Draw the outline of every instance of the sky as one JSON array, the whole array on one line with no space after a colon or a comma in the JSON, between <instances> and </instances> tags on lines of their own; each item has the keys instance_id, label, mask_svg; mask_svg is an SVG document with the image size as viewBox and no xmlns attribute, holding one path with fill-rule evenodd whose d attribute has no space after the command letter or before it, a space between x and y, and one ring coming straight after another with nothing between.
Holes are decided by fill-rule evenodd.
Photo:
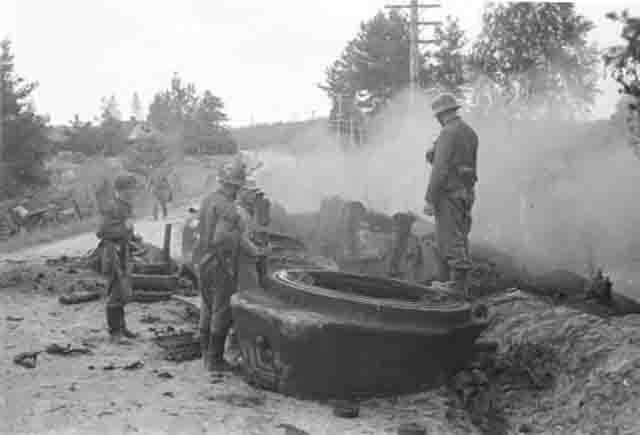
<instances>
[{"instance_id":1,"label":"sky","mask_svg":"<svg viewBox=\"0 0 640 435\"><path fill-rule=\"evenodd\" d=\"M325 69L338 57L348 41L356 35L361 21L367 20L389 3L383 0L264 1L252 0L81 0L0 0L0 37L8 36L13 41L17 72L26 78L40 82L34 98L38 111L49 114L53 124L66 123L77 113L83 119L91 119L98 114L101 97L115 95L125 116L129 116L133 92L138 92L146 107L156 92L167 88L174 71L201 90L208 89L223 99L232 125L244 125L252 123L299 120L328 114L330 103L325 93L317 87L324 79ZM605 12L626 9L640 16L640 6L637 1L577 0L577 10L596 23L597 28L591 32L590 39L603 47L619 42L620 27L604 18ZM428 9L421 14L424 20L441 19L447 15L457 16L471 39L479 33L484 2L480 0L441 0L441 9ZM617 98L616 85L603 74L602 93L593 111L596 117L608 117ZM404 0L393 0L393 4L409 2Z\"/></svg>"}]
</instances>

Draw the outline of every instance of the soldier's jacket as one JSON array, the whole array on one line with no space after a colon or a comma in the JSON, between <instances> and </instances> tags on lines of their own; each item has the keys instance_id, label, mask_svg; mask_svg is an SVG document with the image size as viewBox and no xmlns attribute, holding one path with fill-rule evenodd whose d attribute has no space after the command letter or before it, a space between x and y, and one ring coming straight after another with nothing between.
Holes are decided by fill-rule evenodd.
<instances>
[{"instance_id":1,"label":"soldier's jacket","mask_svg":"<svg viewBox=\"0 0 640 435\"><path fill-rule=\"evenodd\" d=\"M120 241L127 240L132 236L131 231L126 225L127 220L133 219L133 209L132 204L119 198L114 198L110 201L105 203L101 211L99 229L97 235L99 238L113 241Z\"/></svg>"},{"instance_id":2,"label":"soldier's jacket","mask_svg":"<svg viewBox=\"0 0 640 435\"><path fill-rule=\"evenodd\" d=\"M234 201L218 191L207 196L203 201L200 209L199 226L199 237L198 246L194 255L194 262L200 262L206 254L221 253L227 253L237 256L239 250L241 237L244 231L244 226Z\"/></svg>"},{"instance_id":3,"label":"soldier's jacket","mask_svg":"<svg viewBox=\"0 0 640 435\"><path fill-rule=\"evenodd\" d=\"M166 176L160 176L152 179L152 191L155 196L159 199L167 202L172 200L172 195L171 186Z\"/></svg>"},{"instance_id":4,"label":"soldier's jacket","mask_svg":"<svg viewBox=\"0 0 640 435\"><path fill-rule=\"evenodd\" d=\"M439 136L435 142L434 149L433 163L430 180L425 199L435 205L443 195L465 189L472 189L477 179L477 159L478 137L472 128L458 117L454 117L444 125Z\"/></svg>"}]
</instances>

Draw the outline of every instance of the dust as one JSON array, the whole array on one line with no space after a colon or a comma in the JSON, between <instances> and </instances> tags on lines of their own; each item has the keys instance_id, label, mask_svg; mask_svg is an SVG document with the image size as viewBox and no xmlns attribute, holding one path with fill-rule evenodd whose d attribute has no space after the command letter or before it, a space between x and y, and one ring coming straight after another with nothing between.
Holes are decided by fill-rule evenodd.
<instances>
[{"instance_id":1,"label":"dust","mask_svg":"<svg viewBox=\"0 0 640 435\"><path fill-rule=\"evenodd\" d=\"M483 106L465 107L461 115L478 132L480 139L477 194L472 238L489 240L495 246L534 260L588 274L595 267L610 269L629 266L640 243L640 208L636 200L640 164L626 144L622 127L612 120L585 121L558 118L529 121L506 118L509 105L487 112ZM410 210L421 215L430 168L425 161L425 153L432 145L440 130L430 110L431 97L425 93L410 95L406 92L399 95L379 114L372 119L368 127L370 139L366 147L347 146L328 130L315 126L294 141L293 151L274 148L258 152L256 156L265 161L265 168L257 174L258 181L274 199L293 212L315 211L322 199L334 195L363 202L368 208L387 213Z\"/></svg>"}]
</instances>

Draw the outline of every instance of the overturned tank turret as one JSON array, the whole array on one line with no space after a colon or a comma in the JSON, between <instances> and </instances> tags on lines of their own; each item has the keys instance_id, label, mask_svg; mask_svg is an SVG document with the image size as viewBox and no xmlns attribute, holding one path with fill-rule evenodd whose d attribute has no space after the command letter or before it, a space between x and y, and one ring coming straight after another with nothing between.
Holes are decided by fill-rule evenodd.
<instances>
[{"instance_id":1,"label":"overturned tank turret","mask_svg":"<svg viewBox=\"0 0 640 435\"><path fill-rule=\"evenodd\" d=\"M243 357L243 368L248 381L264 388L290 395L311 398L350 398L407 393L438 385L447 375L465 363L471 356L473 343L489 323L485 309L473 309L470 304L430 288L401 281L318 269L290 269L273 272L265 279L265 288L241 292L232 297L233 318Z\"/></svg>"}]
</instances>

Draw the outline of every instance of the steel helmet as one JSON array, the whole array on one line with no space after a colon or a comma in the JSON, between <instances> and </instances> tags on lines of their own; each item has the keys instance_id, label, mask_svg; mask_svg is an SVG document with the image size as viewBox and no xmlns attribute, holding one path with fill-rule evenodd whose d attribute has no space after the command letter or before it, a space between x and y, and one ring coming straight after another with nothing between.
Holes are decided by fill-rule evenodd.
<instances>
[{"instance_id":1,"label":"steel helmet","mask_svg":"<svg viewBox=\"0 0 640 435\"><path fill-rule=\"evenodd\" d=\"M442 94L435 99L432 104L432 108L433 112L437 115L446 111L451 110L455 110L460 108L460 104L459 104L454 96L450 94L444 93L446 94Z\"/></svg>"},{"instance_id":2,"label":"steel helmet","mask_svg":"<svg viewBox=\"0 0 640 435\"><path fill-rule=\"evenodd\" d=\"M224 166L219 172L218 177L218 181L223 184L231 184L237 186L244 186L246 182L246 167L241 161L237 160L230 164Z\"/></svg>"}]
</instances>

